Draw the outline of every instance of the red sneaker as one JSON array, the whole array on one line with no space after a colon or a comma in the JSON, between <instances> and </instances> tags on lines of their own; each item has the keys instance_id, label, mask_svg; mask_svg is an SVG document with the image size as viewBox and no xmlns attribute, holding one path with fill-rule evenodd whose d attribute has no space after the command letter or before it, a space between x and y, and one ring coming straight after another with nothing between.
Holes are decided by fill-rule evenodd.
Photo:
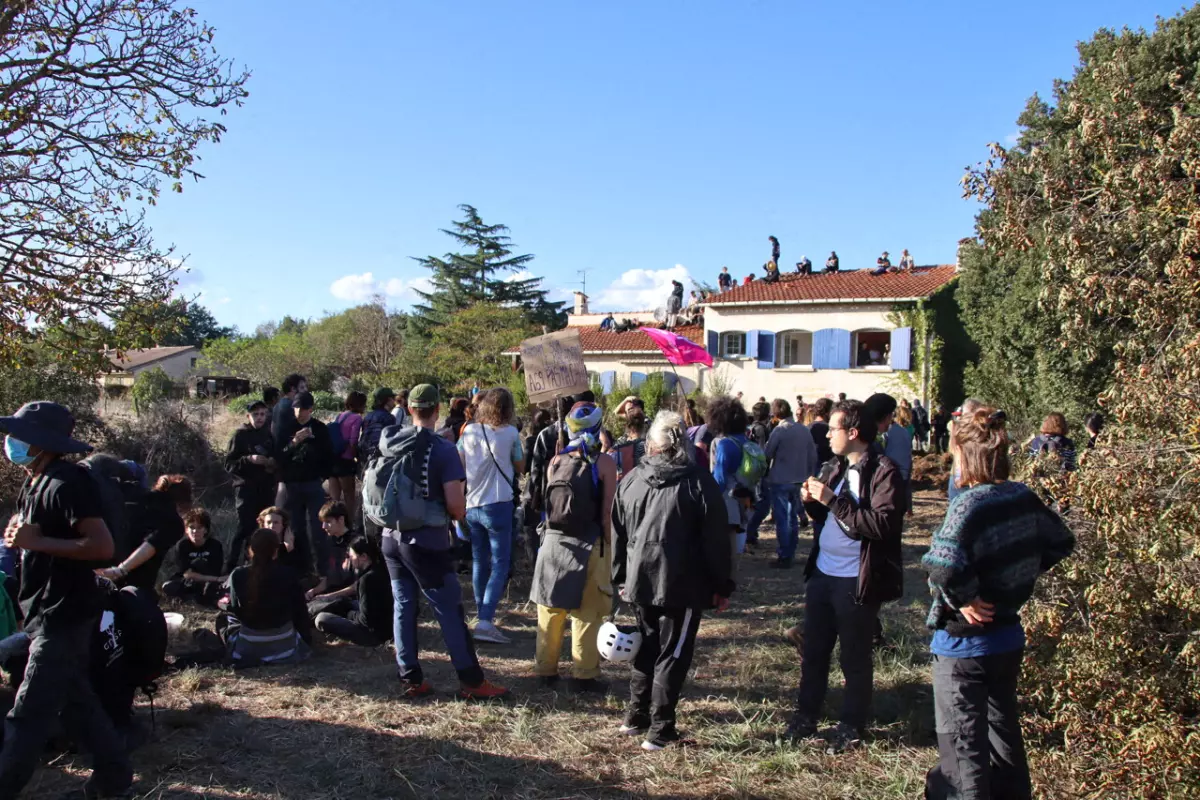
<instances>
[{"instance_id":1,"label":"red sneaker","mask_svg":"<svg viewBox=\"0 0 1200 800\"><path fill-rule=\"evenodd\" d=\"M485 679L481 684L473 687L462 685L458 694L458 698L466 700L485 700L497 698L505 696L509 693L509 689L495 685Z\"/></svg>"},{"instance_id":2,"label":"red sneaker","mask_svg":"<svg viewBox=\"0 0 1200 800\"><path fill-rule=\"evenodd\" d=\"M402 683L402 687L401 696L408 699L414 699L424 697L433 693L434 689L428 680L423 680L420 684L410 683Z\"/></svg>"}]
</instances>

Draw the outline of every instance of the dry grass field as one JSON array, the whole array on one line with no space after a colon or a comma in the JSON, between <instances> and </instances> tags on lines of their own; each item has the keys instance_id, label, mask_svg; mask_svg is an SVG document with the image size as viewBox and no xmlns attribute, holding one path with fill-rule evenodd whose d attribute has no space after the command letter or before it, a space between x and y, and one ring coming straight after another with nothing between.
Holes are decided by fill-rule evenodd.
<instances>
[{"instance_id":1,"label":"dry grass field","mask_svg":"<svg viewBox=\"0 0 1200 800\"><path fill-rule=\"evenodd\" d=\"M924 772L937 759L923 620L927 594L918 562L945 504L935 492L920 492L906 533L907 595L884 609L884 626L891 646L877 653L875 715L870 741L858 751L831 757L815 746L793 746L779 741L799 677L798 658L781 634L803 614L801 568L781 572L767 567L774 541L768 524L759 552L742 559L742 585L728 612L705 618L691 679L680 705L680 727L697 744L653 754L642 753L635 740L615 735L627 689L627 669L605 666L611 694L599 699L539 688L530 674L535 635L533 607L526 605L528 568L520 565L498 622L514 636L511 646L479 645L488 675L513 690L510 699L471 705L450 698L456 684L434 621L426 615L421 628L422 656L439 695L416 703L399 699L391 648L368 650L343 644L321 644L312 660L298 667L251 670L191 669L164 677L156 704L156 738L135 754L139 797L150 798L473 798L912 798L921 796ZM80 784L87 763L81 756L62 756L37 774L27 796L45 797ZM1037 774L1040 798L1065 793L1062 778ZM835 672L827 708L836 709L841 694ZM208 625L209 617L189 611L189 622Z\"/></svg>"}]
</instances>

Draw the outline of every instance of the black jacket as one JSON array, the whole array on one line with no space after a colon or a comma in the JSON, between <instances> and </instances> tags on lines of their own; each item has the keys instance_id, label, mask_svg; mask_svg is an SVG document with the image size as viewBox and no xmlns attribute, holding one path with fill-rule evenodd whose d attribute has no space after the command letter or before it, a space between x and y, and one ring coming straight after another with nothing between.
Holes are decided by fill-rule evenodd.
<instances>
[{"instance_id":1,"label":"black jacket","mask_svg":"<svg viewBox=\"0 0 1200 800\"><path fill-rule=\"evenodd\" d=\"M311 427L314 435L299 444L293 444L290 438L279 453L280 473L280 480L287 483L321 480L329 475L333 462L332 445L326 425L312 416L306 425L297 425L293 432L293 437L302 427Z\"/></svg>"},{"instance_id":2,"label":"black jacket","mask_svg":"<svg viewBox=\"0 0 1200 800\"><path fill-rule=\"evenodd\" d=\"M233 485L238 486L245 484L256 486L265 486L275 483L276 475L265 466L254 464L249 461L249 456L261 455L273 458L276 456L274 438L269 426L265 425L260 429L255 429L251 423L245 423L233 433L224 460L224 467L232 477Z\"/></svg>"},{"instance_id":3,"label":"black jacket","mask_svg":"<svg viewBox=\"0 0 1200 800\"><path fill-rule=\"evenodd\" d=\"M814 540L805 568L806 580L814 573L820 549L820 533L829 514L833 513L844 526L848 537L862 542L856 599L859 604L885 602L898 599L903 595L903 576L901 540L902 523L906 497L904 480L898 468L890 459L869 450L858 465L861 475L860 499L856 502L847 491L843 491L828 508L815 500L803 504L813 522ZM828 485L835 490L848 470L848 463L840 458L829 463L836 466Z\"/></svg>"},{"instance_id":4,"label":"black jacket","mask_svg":"<svg viewBox=\"0 0 1200 800\"><path fill-rule=\"evenodd\" d=\"M265 567L260 584L254 592L252 586L254 571L252 566L239 567L232 572L228 579L229 595L228 611L246 626L261 630L281 627L290 622L306 641L311 641L312 624L297 573L290 567L274 562Z\"/></svg>"},{"instance_id":5,"label":"black jacket","mask_svg":"<svg viewBox=\"0 0 1200 800\"><path fill-rule=\"evenodd\" d=\"M724 499L713 476L695 464L675 465L658 456L649 456L622 479L617 490L612 513L613 549L613 583L622 589L622 599L632 603L670 608L711 608L714 595L730 596L735 587L732 577L732 545Z\"/></svg>"},{"instance_id":6,"label":"black jacket","mask_svg":"<svg viewBox=\"0 0 1200 800\"><path fill-rule=\"evenodd\" d=\"M391 582L387 568L382 564L373 565L357 579L356 584L359 607L354 613L353 620L368 628L382 640L387 641L392 639L394 618Z\"/></svg>"}]
</instances>

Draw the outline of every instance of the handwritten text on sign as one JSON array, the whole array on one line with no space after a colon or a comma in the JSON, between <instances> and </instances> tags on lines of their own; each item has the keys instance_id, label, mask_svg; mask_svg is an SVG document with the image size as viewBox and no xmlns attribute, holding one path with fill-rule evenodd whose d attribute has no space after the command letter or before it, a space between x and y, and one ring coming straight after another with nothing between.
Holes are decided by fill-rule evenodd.
<instances>
[{"instance_id":1,"label":"handwritten text on sign","mask_svg":"<svg viewBox=\"0 0 1200 800\"><path fill-rule=\"evenodd\" d=\"M526 340L520 346L525 375L526 387L530 402L535 404L548 401L560 396L574 394L585 391L591 386L584 362L579 330L568 329Z\"/></svg>"}]
</instances>

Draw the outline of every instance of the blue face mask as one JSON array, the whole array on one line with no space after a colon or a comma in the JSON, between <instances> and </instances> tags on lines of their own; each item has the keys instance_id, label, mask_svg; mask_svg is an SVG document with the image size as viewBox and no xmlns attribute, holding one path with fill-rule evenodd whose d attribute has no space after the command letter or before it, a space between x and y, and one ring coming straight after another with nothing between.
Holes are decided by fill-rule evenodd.
<instances>
[{"instance_id":1,"label":"blue face mask","mask_svg":"<svg viewBox=\"0 0 1200 800\"><path fill-rule=\"evenodd\" d=\"M6 457L15 465L23 467L31 465L36 459L36 456L29 453L30 446L26 443L11 436L6 436L4 448Z\"/></svg>"}]
</instances>

